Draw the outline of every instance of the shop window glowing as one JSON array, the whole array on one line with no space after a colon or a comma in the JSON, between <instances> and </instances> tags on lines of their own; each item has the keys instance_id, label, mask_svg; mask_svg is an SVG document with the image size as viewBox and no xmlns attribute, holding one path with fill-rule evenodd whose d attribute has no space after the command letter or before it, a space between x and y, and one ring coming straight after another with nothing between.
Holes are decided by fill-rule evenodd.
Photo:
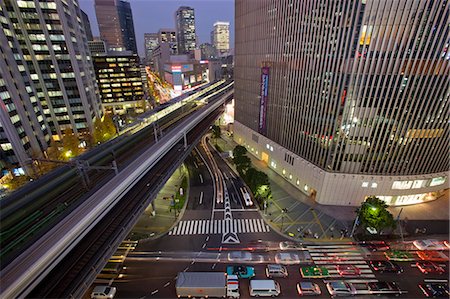
<instances>
[{"instance_id":1,"label":"shop window glowing","mask_svg":"<svg viewBox=\"0 0 450 299\"><path fill-rule=\"evenodd\" d=\"M377 182L376 184L375 182L371 184L371 188L377 188L378 184L377 186Z\"/></svg>"},{"instance_id":2,"label":"shop window glowing","mask_svg":"<svg viewBox=\"0 0 450 299\"><path fill-rule=\"evenodd\" d=\"M304 191L308 191L309 190L309 186L305 184L304 187Z\"/></svg>"},{"instance_id":3,"label":"shop window glowing","mask_svg":"<svg viewBox=\"0 0 450 299\"><path fill-rule=\"evenodd\" d=\"M286 174L286 170L284 168L282 171L283 176L284 175Z\"/></svg>"},{"instance_id":4,"label":"shop window glowing","mask_svg":"<svg viewBox=\"0 0 450 299\"><path fill-rule=\"evenodd\" d=\"M363 188L367 188L369 186L369 182L363 182L362 185Z\"/></svg>"}]
</instances>

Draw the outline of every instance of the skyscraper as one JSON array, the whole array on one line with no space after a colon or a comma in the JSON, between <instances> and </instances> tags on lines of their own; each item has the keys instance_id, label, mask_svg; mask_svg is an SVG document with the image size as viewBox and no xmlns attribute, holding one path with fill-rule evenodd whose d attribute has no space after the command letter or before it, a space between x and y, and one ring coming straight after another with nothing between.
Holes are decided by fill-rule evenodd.
<instances>
[{"instance_id":1,"label":"skyscraper","mask_svg":"<svg viewBox=\"0 0 450 299\"><path fill-rule=\"evenodd\" d=\"M330 3L324 0L312 1L261 0L255 1L236 0L235 93L236 108L235 139L275 171L319 203L339 205L359 205L366 196L377 195L391 205L398 205L418 203L436 198L448 183L449 157L448 153L449 135L449 28L447 22L449 11L449 1L406 0L346 1Z\"/></svg>"},{"instance_id":2,"label":"skyscraper","mask_svg":"<svg viewBox=\"0 0 450 299\"><path fill-rule=\"evenodd\" d=\"M136 54L137 52L136 41L132 13L130 3L125 0L95 0L95 6L98 25L101 39L105 41L109 47L129 50Z\"/></svg>"},{"instance_id":3,"label":"skyscraper","mask_svg":"<svg viewBox=\"0 0 450 299\"><path fill-rule=\"evenodd\" d=\"M175 15L177 36L178 48L178 54L186 54L195 49L196 47L196 41L195 20L194 9L186 6L182 6L177 10Z\"/></svg>"},{"instance_id":4,"label":"skyscraper","mask_svg":"<svg viewBox=\"0 0 450 299\"><path fill-rule=\"evenodd\" d=\"M93 36L89 19L88 15L82 10L80 10L82 18L83 26L86 36L86 37L88 41L92 41L93 40Z\"/></svg>"},{"instance_id":5,"label":"skyscraper","mask_svg":"<svg viewBox=\"0 0 450 299\"><path fill-rule=\"evenodd\" d=\"M144 42L145 56L147 64L148 66L150 63L152 58L152 54L153 50L158 44L158 34L156 33L144 33Z\"/></svg>"},{"instance_id":6,"label":"skyscraper","mask_svg":"<svg viewBox=\"0 0 450 299\"><path fill-rule=\"evenodd\" d=\"M7 0L0 2L0 22L2 26L0 33L0 85L1 105L5 108L0 110L1 130L1 154L3 162L26 168L26 159L46 149L51 136L57 141L67 127L77 133L89 132L93 127L93 117L100 116L101 108L95 84L95 78L81 18L81 13L76 0L65 1L63 5L62 0L44 1L17 1ZM58 8L64 6L64 11Z\"/></svg>"},{"instance_id":7,"label":"skyscraper","mask_svg":"<svg viewBox=\"0 0 450 299\"><path fill-rule=\"evenodd\" d=\"M176 31L175 29L165 28L160 28L158 32L158 43L160 44L165 43L169 43L169 46L171 50L171 54L177 54L177 38Z\"/></svg>"},{"instance_id":8,"label":"skyscraper","mask_svg":"<svg viewBox=\"0 0 450 299\"><path fill-rule=\"evenodd\" d=\"M213 44L216 50L218 55L221 56L225 55L229 53L230 46L229 45L229 22L218 22L214 23L214 29L212 33L212 36Z\"/></svg>"}]
</instances>

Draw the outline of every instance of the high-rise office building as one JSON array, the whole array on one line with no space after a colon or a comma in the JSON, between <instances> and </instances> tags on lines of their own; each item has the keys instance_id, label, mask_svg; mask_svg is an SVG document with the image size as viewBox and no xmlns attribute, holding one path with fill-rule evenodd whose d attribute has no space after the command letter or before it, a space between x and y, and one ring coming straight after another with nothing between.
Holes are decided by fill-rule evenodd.
<instances>
[{"instance_id":1,"label":"high-rise office building","mask_svg":"<svg viewBox=\"0 0 450 299\"><path fill-rule=\"evenodd\" d=\"M201 59L205 60L212 59L216 57L216 51L213 45L209 43L204 43L199 46L199 47L201 51Z\"/></svg>"},{"instance_id":2,"label":"high-rise office building","mask_svg":"<svg viewBox=\"0 0 450 299\"><path fill-rule=\"evenodd\" d=\"M177 10L175 15L177 36L178 48L178 54L186 54L195 49L196 47L196 41L195 20L194 9L186 6L182 6Z\"/></svg>"},{"instance_id":3,"label":"high-rise office building","mask_svg":"<svg viewBox=\"0 0 450 299\"><path fill-rule=\"evenodd\" d=\"M448 184L449 156L449 83L450 60L448 16L449 1L405 0L341 1L330 3L324 0L312 1L261 0L257 1L236 0L235 100L236 104L235 141L246 145L251 152L288 181L321 204L346 205L359 205L368 195L378 196L391 205L399 205L419 203L436 198Z\"/></svg>"},{"instance_id":4,"label":"high-rise office building","mask_svg":"<svg viewBox=\"0 0 450 299\"><path fill-rule=\"evenodd\" d=\"M214 28L212 34L211 32L213 44L219 56L227 55L229 52L230 46L229 39L229 22L218 22L214 23Z\"/></svg>"},{"instance_id":5,"label":"high-rise office building","mask_svg":"<svg viewBox=\"0 0 450 299\"><path fill-rule=\"evenodd\" d=\"M131 7L129 2L126 0L95 0L95 8L101 39L105 41L110 48L119 49L123 50L124 49L137 53L136 41Z\"/></svg>"},{"instance_id":6,"label":"high-rise office building","mask_svg":"<svg viewBox=\"0 0 450 299\"><path fill-rule=\"evenodd\" d=\"M139 58L136 54L132 54L131 51L123 51L121 52L111 51L106 54L93 56L93 60L99 89L102 103L104 110L116 114L125 114L128 112L136 112L141 108L144 97L143 83L141 75L141 70L139 62Z\"/></svg>"},{"instance_id":7,"label":"high-rise office building","mask_svg":"<svg viewBox=\"0 0 450 299\"><path fill-rule=\"evenodd\" d=\"M93 40L93 36L89 19L88 15L82 10L80 10L82 18L83 27L86 35L87 41L91 41Z\"/></svg>"},{"instance_id":8,"label":"high-rise office building","mask_svg":"<svg viewBox=\"0 0 450 299\"><path fill-rule=\"evenodd\" d=\"M158 45L158 34L156 33L144 33L144 42L145 56L147 64L148 65L152 64L151 63L152 55L153 51Z\"/></svg>"},{"instance_id":9,"label":"high-rise office building","mask_svg":"<svg viewBox=\"0 0 450 299\"><path fill-rule=\"evenodd\" d=\"M171 50L171 54L174 55L178 53L177 48L177 39L176 30L174 29L167 28L163 28L158 30L158 43L160 44L165 43L169 43L169 46Z\"/></svg>"},{"instance_id":10,"label":"high-rise office building","mask_svg":"<svg viewBox=\"0 0 450 299\"><path fill-rule=\"evenodd\" d=\"M17 1L8 0L0 2L0 22L2 26L0 33L0 49L2 54L0 58L0 84L1 104L4 108L0 114L1 122L1 156L5 162L26 167L24 159L45 149L51 137L59 139L67 127L80 135L93 129L93 118L101 116L101 108L95 84L95 78L82 22L80 9L76 0L64 1L59 0L47 1Z\"/></svg>"}]
</instances>

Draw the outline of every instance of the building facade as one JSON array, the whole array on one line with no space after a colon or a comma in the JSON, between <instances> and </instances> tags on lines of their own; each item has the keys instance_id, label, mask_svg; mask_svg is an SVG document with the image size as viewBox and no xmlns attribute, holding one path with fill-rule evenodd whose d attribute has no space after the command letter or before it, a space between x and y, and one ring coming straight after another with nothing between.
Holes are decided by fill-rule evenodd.
<instances>
[{"instance_id":1,"label":"building facade","mask_svg":"<svg viewBox=\"0 0 450 299\"><path fill-rule=\"evenodd\" d=\"M213 45L217 52L217 55L222 56L226 56L229 52L230 48L229 27L230 26L229 22L217 22L215 23L214 24L214 29L212 33L212 37Z\"/></svg>"},{"instance_id":2,"label":"building facade","mask_svg":"<svg viewBox=\"0 0 450 299\"><path fill-rule=\"evenodd\" d=\"M144 33L144 40L145 58L148 66L149 65L151 64L152 55L153 51L158 45L158 34L156 33Z\"/></svg>"},{"instance_id":3,"label":"building facade","mask_svg":"<svg viewBox=\"0 0 450 299\"><path fill-rule=\"evenodd\" d=\"M182 6L176 12L175 17L176 29L177 33L178 51L179 54L186 54L195 49L196 47L195 15L193 8Z\"/></svg>"},{"instance_id":4,"label":"building facade","mask_svg":"<svg viewBox=\"0 0 450 299\"><path fill-rule=\"evenodd\" d=\"M81 13L83 26L86 36L88 42L93 40L93 36L89 19L88 15L82 10L80 10Z\"/></svg>"},{"instance_id":5,"label":"building facade","mask_svg":"<svg viewBox=\"0 0 450 299\"><path fill-rule=\"evenodd\" d=\"M88 47L91 54L93 56L100 54L105 54L108 52L108 48L106 44L103 40L97 39L95 39L91 41L88 41Z\"/></svg>"},{"instance_id":6,"label":"building facade","mask_svg":"<svg viewBox=\"0 0 450 299\"><path fill-rule=\"evenodd\" d=\"M167 28L163 28L158 30L158 43L160 44L164 43L168 43L170 48L171 54L172 55L176 55L178 52L177 41L177 37L176 30L174 29Z\"/></svg>"},{"instance_id":7,"label":"building facade","mask_svg":"<svg viewBox=\"0 0 450 299\"><path fill-rule=\"evenodd\" d=\"M200 47L199 47L201 51L201 57L203 60L212 59L216 58L216 51L213 45L209 43L205 43L201 44Z\"/></svg>"},{"instance_id":8,"label":"building facade","mask_svg":"<svg viewBox=\"0 0 450 299\"><path fill-rule=\"evenodd\" d=\"M448 25L449 1L406 0L338 1L332 6L326 1L255 1L236 0L235 5L236 16L235 87L236 112L235 135L236 141L247 146L250 152L267 163L269 167L319 203L334 205L359 205L367 196L376 195L391 205L415 204L434 199L448 186L449 157L448 153L449 135L449 29Z\"/></svg>"},{"instance_id":9,"label":"building facade","mask_svg":"<svg viewBox=\"0 0 450 299\"><path fill-rule=\"evenodd\" d=\"M142 113L142 106L145 105L143 84L140 65L138 56L130 51L118 52L111 51L104 55L98 55L93 57L94 66L102 103L104 110L115 114Z\"/></svg>"},{"instance_id":10,"label":"building facade","mask_svg":"<svg viewBox=\"0 0 450 299\"><path fill-rule=\"evenodd\" d=\"M48 1L16 1L9 0L0 2L0 20L2 27L0 31L0 47L2 54L0 58L0 73L1 105L5 108L0 111L1 127L1 152L2 160L17 167L27 168L27 160L30 156L38 156L47 148L51 138L59 140L65 129L71 129L81 137L93 130L93 118L101 116L101 106L95 81L95 77L89 52L80 9L76 0L65 1L58 0Z\"/></svg>"},{"instance_id":11,"label":"building facade","mask_svg":"<svg viewBox=\"0 0 450 299\"><path fill-rule=\"evenodd\" d=\"M132 12L130 4L127 0L95 0L95 8L101 39L105 41L109 47L118 50L129 50L136 54L137 52L136 42Z\"/></svg>"}]
</instances>

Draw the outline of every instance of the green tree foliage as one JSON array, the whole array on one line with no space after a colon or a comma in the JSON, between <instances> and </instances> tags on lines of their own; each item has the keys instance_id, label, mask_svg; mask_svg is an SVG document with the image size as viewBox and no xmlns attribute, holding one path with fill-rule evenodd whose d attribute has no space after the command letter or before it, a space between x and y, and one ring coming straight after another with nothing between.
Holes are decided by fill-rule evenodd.
<instances>
[{"instance_id":1,"label":"green tree foliage","mask_svg":"<svg viewBox=\"0 0 450 299\"><path fill-rule=\"evenodd\" d=\"M18 189L30 181L30 177L22 175L23 176L18 176L12 175L12 179L6 184L5 185L8 189L12 191Z\"/></svg>"},{"instance_id":2,"label":"green tree foliage","mask_svg":"<svg viewBox=\"0 0 450 299\"><path fill-rule=\"evenodd\" d=\"M258 194L258 190L261 186L265 185L269 185L269 180L267 175L263 172L259 171L252 167L249 167L245 174L245 180L247 184L250 188L252 192L255 196Z\"/></svg>"},{"instance_id":3,"label":"green tree foliage","mask_svg":"<svg viewBox=\"0 0 450 299\"><path fill-rule=\"evenodd\" d=\"M77 135L76 134L72 132L72 130L68 128L64 131L64 135L62 139L62 155L60 155L60 159L64 160L68 160L79 155L82 151L79 147L80 142Z\"/></svg>"},{"instance_id":4,"label":"green tree foliage","mask_svg":"<svg viewBox=\"0 0 450 299\"><path fill-rule=\"evenodd\" d=\"M247 150L244 146L238 145L233 149L233 156L236 157L242 156L246 155L248 151Z\"/></svg>"},{"instance_id":5,"label":"green tree foliage","mask_svg":"<svg viewBox=\"0 0 450 299\"><path fill-rule=\"evenodd\" d=\"M116 133L116 128L112 119L112 117L110 114L106 114L102 119L98 118L95 119L94 123L94 127L93 138L96 144L97 143L101 143L105 142L113 137L117 132Z\"/></svg>"},{"instance_id":6,"label":"green tree foliage","mask_svg":"<svg viewBox=\"0 0 450 299\"><path fill-rule=\"evenodd\" d=\"M385 229L394 229L396 226L395 221L392 214L387 210L388 205L384 201L374 196L370 196L365 201L357 211L360 221L360 225L365 229L369 227L376 229L378 234Z\"/></svg>"},{"instance_id":7,"label":"green tree foliage","mask_svg":"<svg viewBox=\"0 0 450 299\"><path fill-rule=\"evenodd\" d=\"M212 137L216 139L221 137L221 131L220 126L216 125L212 125L211 129L212 131Z\"/></svg>"},{"instance_id":8,"label":"green tree foliage","mask_svg":"<svg viewBox=\"0 0 450 299\"><path fill-rule=\"evenodd\" d=\"M250 167L251 165L251 159L245 155L243 156L234 156L233 161L233 162L236 166L237 171L242 175L245 174Z\"/></svg>"}]
</instances>

